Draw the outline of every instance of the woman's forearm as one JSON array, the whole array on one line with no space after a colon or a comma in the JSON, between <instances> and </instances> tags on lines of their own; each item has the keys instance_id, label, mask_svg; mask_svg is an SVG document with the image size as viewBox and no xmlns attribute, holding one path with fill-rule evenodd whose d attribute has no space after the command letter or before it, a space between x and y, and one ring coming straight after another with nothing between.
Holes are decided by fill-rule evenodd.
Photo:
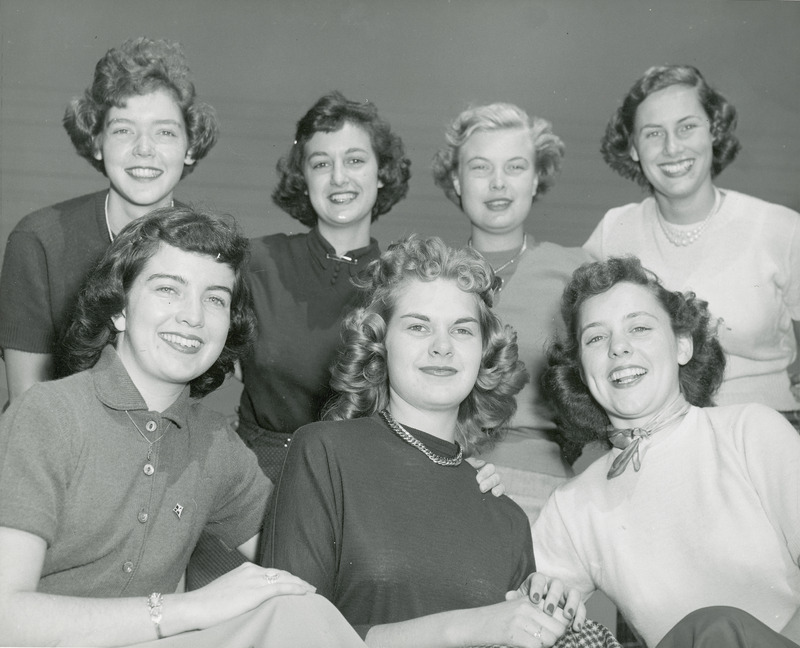
<instances>
[{"instance_id":1,"label":"woman's forearm","mask_svg":"<svg viewBox=\"0 0 800 648\"><path fill-rule=\"evenodd\" d=\"M26 646L53 645L120 646L158 639L156 627L150 617L150 610L146 596L114 599L96 599L51 595L38 592L19 592L1 597L0 605L0 644ZM163 595L161 630L164 637L194 629L197 625L192 620L192 605L187 605L186 594Z\"/></svg>"},{"instance_id":2,"label":"woman's forearm","mask_svg":"<svg viewBox=\"0 0 800 648\"><path fill-rule=\"evenodd\" d=\"M523 598L483 607L438 613L406 621L375 626L370 629L366 637L366 643L371 648L441 648L496 644L524 648L531 647L552 646L566 630L566 626L551 616L547 615L527 599Z\"/></svg>"},{"instance_id":3,"label":"woman's forearm","mask_svg":"<svg viewBox=\"0 0 800 648\"><path fill-rule=\"evenodd\" d=\"M782 635L790 639L796 643L800 644L800 608L798 608L795 613L781 631Z\"/></svg>"},{"instance_id":4,"label":"woman's forearm","mask_svg":"<svg viewBox=\"0 0 800 648\"><path fill-rule=\"evenodd\" d=\"M459 642L456 629L467 621L464 610L455 610L426 616L406 621L375 626L370 629L365 639L367 645L371 648L401 648L414 646L418 648L442 648L469 645L465 642Z\"/></svg>"},{"instance_id":5,"label":"woman's forearm","mask_svg":"<svg viewBox=\"0 0 800 648\"><path fill-rule=\"evenodd\" d=\"M10 403L17 398L34 384L53 379L54 375L53 356L50 354L32 353L11 349L4 349L3 354Z\"/></svg>"}]
</instances>

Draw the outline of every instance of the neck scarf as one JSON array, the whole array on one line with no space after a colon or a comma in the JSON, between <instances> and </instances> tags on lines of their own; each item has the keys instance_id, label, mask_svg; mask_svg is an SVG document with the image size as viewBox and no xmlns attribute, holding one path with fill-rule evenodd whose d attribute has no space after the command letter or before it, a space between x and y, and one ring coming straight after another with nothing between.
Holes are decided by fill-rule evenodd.
<instances>
[{"instance_id":1,"label":"neck scarf","mask_svg":"<svg viewBox=\"0 0 800 648\"><path fill-rule=\"evenodd\" d=\"M641 466L641 459L639 453L639 444L643 438L648 438L683 419L691 406L680 393L672 403L657 413L642 427L619 429L609 426L608 431L608 440L615 447L623 450L613 462L607 476L609 480L622 474L632 460L635 471L639 471Z\"/></svg>"}]
</instances>

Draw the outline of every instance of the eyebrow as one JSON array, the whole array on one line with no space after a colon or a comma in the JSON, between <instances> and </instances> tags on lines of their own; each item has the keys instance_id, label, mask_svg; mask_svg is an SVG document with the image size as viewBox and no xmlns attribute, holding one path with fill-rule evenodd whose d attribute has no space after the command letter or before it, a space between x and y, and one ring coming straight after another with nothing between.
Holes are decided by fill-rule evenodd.
<instances>
[{"instance_id":1,"label":"eyebrow","mask_svg":"<svg viewBox=\"0 0 800 648\"><path fill-rule=\"evenodd\" d=\"M430 318L426 315L415 313L408 313L400 316L401 319L405 318L409 318L418 319L426 322L430 322ZM453 324L457 324L472 323L479 324L477 318L471 317L463 317L454 321Z\"/></svg>"},{"instance_id":2,"label":"eyebrow","mask_svg":"<svg viewBox=\"0 0 800 648\"><path fill-rule=\"evenodd\" d=\"M188 285L188 281L180 275L165 273L154 273L147 278L146 283L148 283L154 280L165 279L170 279L182 285ZM232 296L232 289L223 285L214 285L206 287L205 291L211 291L216 290L225 292Z\"/></svg>"},{"instance_id":3,"label":"eyebrow","mask_svg":"<svg viewBox=\"0 0 800 648\"><path fill-rule=\"evenodd\" d=\"M129 118L123 117L115 117L108 120L107 125L110 125L118 122L134 124L135 120ZM153 123L158 124L170 124L178 126L181 126L181 122L174 119L169 118L167 119L154 120Z\"/></svg>"},{"instance_id":4,"label":"eyebrow","mask_svg":"<svg viewBox=\"0 0 800 648\"><path fill-rule=\"evenodd\" d=\"M654 319L658 319L656 316L649 312L645 311L635 311L637 312L632 312L626 315L624 319L628 320L633 319L640 316L645 316L650 317ZM580 335L590 328L602 326L602 322L590 322L581 328Z\"/></svg>"},{"instance_id":5,"label":"eyebrow","mask_svg":"<svg viewBox=\"0 0 800 648\"><path fill-rule=\"evenodd\" d=\"M683 117L677 121L678 124L682 123L687 120L696 119L710 121L710 119L706 116L694 114L690 114ZM654 123L648 123L640 126L639 130L643 130L647 128L658 128L662 127L662 124Z\"/></svg>"},{"instance_id":6,"label":"eyebrow","mask_svg":"<svg viewBox=\"0 0 800 648\"><path fill-rule=\"evenodd\" d=\"M367 150L360 147L353 147L345 150L344 154L346 155L354 153L359 153L368 154ZM330 154L324 151L314 151L308 155L308 158L311 158L315 156L321 156L332 157Z\"/></svg>"}]
</instances>

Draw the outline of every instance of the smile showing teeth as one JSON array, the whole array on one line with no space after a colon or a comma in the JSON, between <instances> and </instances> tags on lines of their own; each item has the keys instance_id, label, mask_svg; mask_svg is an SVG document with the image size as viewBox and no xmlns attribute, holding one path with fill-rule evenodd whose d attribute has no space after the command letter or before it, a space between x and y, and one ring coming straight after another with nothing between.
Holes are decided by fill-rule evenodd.
<instances>
[{"instance_id":1,"label":"smile showing teeth","mask_svg":"<svg viewBox=\"0 0 800 648\"><path fill-rule=\"evenodd\" d=\"M508 199L498 199L496 200L486 201L485 204L488 209L494 211L500 211L506 209L510 205L512 201Z\"/></svg>"},{"instance_id":2,"label":"smile showing teeth","mask_svg":"<svg viewBox=\"0 0 800 648\"><path fill-rule=\"evenodd\" d=\"M694 164L694 159L688 159L677 162L660 164L659 167L666 176L675 177L683 175L691 170Z\"/></svg>"},{"instance_id":3,"label":"smile showing teeth","mask_svg":"<svg viewBox=\"0 0 800 648\"><path fill-rule=\"evenodd\" d=\"M345 204L355 199L358 195L354 192L347 192L343 193L330 194L329 198L333 203L338 204Z\"/></svg>"},{"instance_id":4,"label":"smile showing teeth","mask_svg":"<svg viewBox=\"0 0 800 648\"><path fill-rule=\"evenodd\" d=\"M640 367L632 367L614 371L610 374L610 381L620 384L627 384L633 382L640 377L646 374L646 370Z\"/></svg>"},{"instance_id":5,"label":"smile showing teeth","mask_svg":"<svg viewBox=\"0 0 800 648\"><path fill-rule=\"evenodd\" d=\"M189 349L199 348L202 342L198 339L191 339L171 333L161 333L161 338L170 343Z\"/></svg>"},{"instance_id":6,"label":"smile showing teeth","mask_svg":"<svg viewBox=\"0 0 800 648\"><path fill-rule=\"evenodd\" d=\"M134 178L143 179L151 179L159 177L163 172L158 169L146 167L134 167L126 169L126 172Z\"/></svg>"}]
</instances>

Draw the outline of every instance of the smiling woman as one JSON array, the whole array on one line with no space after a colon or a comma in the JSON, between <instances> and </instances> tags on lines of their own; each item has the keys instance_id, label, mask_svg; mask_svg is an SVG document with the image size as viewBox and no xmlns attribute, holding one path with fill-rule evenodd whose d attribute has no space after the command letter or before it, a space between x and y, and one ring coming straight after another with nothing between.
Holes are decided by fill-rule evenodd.
<instances>
[{"instance_id":1,"label":"smiling woman","mask_svg":"<svg viewBox=\"0 0 800 648\"><path fill-rule=\"evenodd\" d=\"M270 479L276 482L295 429L318 419L321 409L330 396L330 368L339 340L339 327L343 316L358 304L358 293L352 281L379 253L378 243L370 236L371 224L404 197L408 189L409 165L402 142L370 102L351 101L336 91L322 96L297 123L293 146L278 164L278 184L273 193L274 203L311 230L304 234L264 236L253 241L248 277L258 320L258 339L253 353L242 361L243 392L241 397L238 433L258 456L260 465Z\"/></svg>"},{"instance_id":2,"label":"smiling woman","mask_svg":"<svg viewBox=\"0 0 800 648\"><path fill-rule=\"evenodd\" d=\"M156 208L172 205L174 188L210 150L217 138L217 122L212 107L197 100L184 54L179 44L142 38L128 40L119 47L109 50L97 63L92 85L69 105L62 121L78 153L109 179L109 190L68 200L36 212L21 220L8 239L0 282L0 346L3 352L11 401L33 384L65 373L65 367L54 366L54 358L84 278L123 226Z\"/></svg>"},{"instance_id":3,"label":"smiling woman","mask_svg":"<svg viewBox=\"0 0 800 648\"><path fill-rule=\"evenodd\" d=\"M494 307L499 316L517 331L520 354L532 378L517 397L517 409L504 440L483 454L483 458L496 464L510 497L520 504L533 522L550 492L573 473L569 463L575 459L559 435L550 409L540 393L539 377L545 365L544 344L563 327L558 311L558 299L573 270L588 258L579 248L566 248L552 243L535 240L529 226L535 215L534 206L539 197L553 186L564 155L564 145L547 120L527 113L514 104L497 103L473 107L462 112L452 123L446 134L447 144L434 157L434 179L451 201L458 205L471 224L468 245L481 253L492 265L495 272Z\"/></svg>"},{"instance_id":4,"label":"smiling woman","mask_svg":"<svg viewBox=\"0 0 800 648\"><path fill-rule=\"evenodd\" d=\"M613 258L579 267L563 294L562 311L568 333L550 348L543 385L566 432L581 443L599 440L611 449L577 477L556 489L532 527L538 568L588 595L598 588L607 593L650 648L667 638L661 648L693 645L680 626L673 635L669 630L691 614L685 623L707 628L694 638L705 637L706 646L786 646L800 639L800 573L798 569L800 550L800 437L780 414L760 404L712 407L712 396L722 381L725 359L706 303L689 294L668 291L636 258Z\"/></svg>"},{"instance_id":5,"label":"smiling woman","mask_svg":"<svg viewBox=\"0 0 800 648\"><path fill-rule=\"evenodd\" d=\"M707 302L719 325L719 339L728 358L728 369L716 400L721 404L759 402L781 411L800 431L800 403L791 386L800 380L796 363L800 321L800 213L717 185L718 177L736 157L741 146L735 132L737 116L736 108L691 65L653 66L635 82L608 123L602 146L603 157L615 172L638 183L652 194L643 201L609 210L583 247L596 259L633 253L672 290L693 291Z\"/></svg>"},{"instance_id":6,"label":"smiling woman","mask_svg":"<svg viewBox=\"0 0 800 648\"><path fill-rule=\"evenodd\" d=\"M427 647L495 645L535 648L552 645L563 636L561 646L619 646L600 627L587 620L577 594L554 581L541 599L506 594L520 587L534 568L529 523L524 511L506 496L495 498L475 488L475 470L462 458L500 438L527 375L518 357L515 332L501 323L491 309L493 272L474 249L449 249L440 239L412 236L394 244L369 266L360 284L366 291L366 305L348 315L343 326L343 343L333 370L332 386L338 391L323 421L300 428L288 452L266 529L267 541L261 564L294 570L331 600L370 645Z\"/></svg>"},{"instance_id":7,"label":"smiling woman","mask_svg":"<svg viewBox=\"0 0 800 648\"><path fill-rule=\"evenodd\" d=\"M227 646L232 633L249 646L362 645L355 633L329 604L313 594L313 588L289 573L248 563L194 593L175 593L202 529L209 528L223 542L253 559L270 488L253 455L227 426L223 416L205 409L199 398L217 387L252 343L254 319L243 275L248 246L232 219L168 206L124 227L86 280L65 343L74 376L31 387L0 420L0 491L0 645L114 646L154 641L159 646ZM299 621L312 617L314 625Z\"/></svg>"}]
</instances>

